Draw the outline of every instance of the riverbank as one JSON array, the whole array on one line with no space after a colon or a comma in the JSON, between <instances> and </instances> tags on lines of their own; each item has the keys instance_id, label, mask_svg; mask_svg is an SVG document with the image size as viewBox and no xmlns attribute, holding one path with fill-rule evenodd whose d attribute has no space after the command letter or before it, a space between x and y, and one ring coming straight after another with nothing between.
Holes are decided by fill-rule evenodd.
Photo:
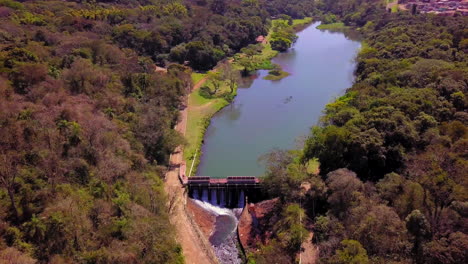
<instances>
[{"instance_id":1,"label":"riverbank","mask_svg":"<svg viewBox=\"0 0 468 264\"><path fill-rule=\"evenodd\" d=\"M317 29L326 30L344 30L352 28L348 26L347 26L342 22L336 22L338 23L324 24L319 24L321 25L317 26Z\"/></svg>"},{"instance_id":2,"label":"riverbank","mask_svg":"<svg viewBox=\"0 0 468 264\"><path fill-rule=\"evenodd\" d=\"M262 79L269 74L267 70L260 70L250 78L244 78L233 103L216 114L211 120L211 124L206 132L202 149L203 153L197 175L205 175L220 178L238 175L260 176L264 174L266 168L259 158L275 148L290 149L296 147L298 137L305 135L310 131L310 126L317 122L326 104L343 93L345 89L352 85L353 77L353 72L355 68L354 59L360 47L359 39L354 37L359 32L346 31L342 33L316 29L318 22L298 32L299 39L288 52L282 53L272 59L272 64L279 64L285 72L290 72L290 76L279 81L271 81Z\"/></svg>"},{"instance_id":3,"label":"riverbank","mask_svg":"<svg viewBox=\"0 0 468 264\"><path fill-rule=\"evenodd\" d=\"M212 116L232 102L223 97L207 98L200 95L199 89L206 85L211 86L210 82L208 78L208 74L196 73L192 73L192 80L194 87L188 97L187 127L184 134L188 142L184 149L183 154L184 160L187 166L186 176L191 176L195 175L200 161L201 152L201 148L206 130L210 123ZM239 53L230 58L226 63L230 63L233 68L239 70L243 70L245 61L247 58L253 70L268 69L274 69L275 67L270 60L280 53L272 49L269 41L271 37L271 29L262 46L261 52L246 58L247 54ZM297 31L302 30L313 22L312 18L306 18L293 20L292 28ZM229 87L224 83L220 89L220 93L228 91ZM237 86L232 95L229 99L234 98L237 93ZM282 71L281 78L287 77L288 73Z\"/></svg>"}]
</instances>

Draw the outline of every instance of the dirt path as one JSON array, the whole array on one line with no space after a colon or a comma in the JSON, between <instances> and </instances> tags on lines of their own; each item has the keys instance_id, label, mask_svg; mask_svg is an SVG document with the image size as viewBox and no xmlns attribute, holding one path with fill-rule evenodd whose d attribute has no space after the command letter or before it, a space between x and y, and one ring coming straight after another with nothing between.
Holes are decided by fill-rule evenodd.
<instances>
[{"instance_id":1,"label":"dirt path","mask_svg":"<svg viewBox=\"0 0 468 264\"><path fill-rule=\"evenodd\" d=\"M392 11L392 10L394 6L398 6L398 1L396 0L390 3L387 3L386 9Z\"/></svg>"},{"instance_id":2,"label":"dirt path","mask_svg":"<svg viewBox=\"0 0 468 264\"><path fill-rule=\"evenodd\" d=\"M193 86L192 91L196 90L200 88L201 88L202 85L208 80L208 76L206 76L202 78L198 83Z\"/></svg>"},{"instance_id":3,"label":"dirt path","mask_svg":"<svg viewBox=\"0 0 468 264\"><path fill-rule=\"evenodd\" d=\"M169 197L170 217L172 223L176 226L177 232L176 240L181 244L186 264L200 264L198 263L214 264L218 262L209 242L186 210L186 197L182 186L179 180L179 173L185 174L185 166L181 166L183 159L183 150L180 146L170 157L171 168L166 174L165 190ZM181 113L181 118L175 129L185 135L187 124L188 106ZM206 77L195 85L193 89L197 89L201 87L206 80Z\"/></svg>"},{"instance_id":4,"label":"dirt path","mask_svg":"<svg viewBox=\"0 0 468 264\"><path fill-rule=\"evenodd\" d=\"M318 255L317 257L318 252L317 247L312 243L313 233L310 233L310 234L307 240L302 244L302 248L303 250L301 254L301 263L304 264L315 264L317 260Z\"/></svg>"}]
</instances>

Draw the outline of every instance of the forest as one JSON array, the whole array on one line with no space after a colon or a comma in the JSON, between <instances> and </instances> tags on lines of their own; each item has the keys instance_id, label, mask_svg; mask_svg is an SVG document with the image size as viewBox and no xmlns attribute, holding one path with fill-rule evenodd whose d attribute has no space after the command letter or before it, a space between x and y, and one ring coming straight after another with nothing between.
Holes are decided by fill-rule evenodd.
<instances>
[{"instance_id":1,"label":"forest","mask_svg":"<svg viewBox=\"0 0 468 264\"><path fill-rule=\"evenodd\" d=\"M288 235L278 232L272 246L263 246L263 250L252 258L251 263L273 263L277 256L290 255L285 263L296 261L302 241L308 239L303 230L313 232L313 241L319 248L319 263L466 263L468 259L468 177L468 116L467 112L468 100L468 18L424 15L412 15L408 12L387 13L383 1L361 0L323 0L319 7L323 16L335 18L347 26L358 28L362 35L363 45L356 59L355 82L343 95L327 105L319 125L312 128L303 149L290 151L276 150L264 157L269 168L265 179L267 192L281 198L281 208L289 207L285 216L305 214L308 218L300 225L291 223ZM309 169L319 163L319 174Z\"/></svg>"},{"instance_id":2,"label":"forest","mask_svg":"<svg viewBox=\"0 0 468 264\"><path fill-rule=\"evenodd\" d=\"M268 32L271 17L282 14L300 18L312 15L314 1L200 0L128 0L24 1L0 0L0 262L28 264L35 263L184 263L183 251L174 238L174 228L169 221L166 195L163 186L170 152L186 141L173 128L179 117L179 111L192 84L190 74L195 70L209 70L220 61L255 42L255 38ZM155 72L155 65L165 67L167 72Z\"/></svg>"},{"instance_id":3,"label":"forest","mask_svg":"<svg viewBox=\"0 0 468 264\"><path fill-rule=\"evenodd\" d=\"M183 251L174 238L175 230L169 221L166 195L163 186L170 153L186 140L173 129L179 117L179 111L192 84L190 74L194 71L205 71L254 43L257 36L268 34L273 18L329 18L359 29L363 37L363 47L357 58L356 80L346 93L327 106L320 124L312 129L303 150L272 152L265 157L268 169L264 180L267 192L281 199L281 220L274 224L274 238L248 259L253 263L293 263L310 230L314 233L313 242L320 247L319 263L468 263L468 194L467 189L468 125L468 33L466 17L443 17L386 12L382 0L106 0L26 1L0 0L0 262L28 263L184 263ZM274 37L276 50L288 49L295 37L290 30L278 30ZM155 65L167 68L167 72L155 72ZM310 168L319 163L319 174ZM301 225L296 222L298 216L305 219Z\"/></svg>"}]
</instances>

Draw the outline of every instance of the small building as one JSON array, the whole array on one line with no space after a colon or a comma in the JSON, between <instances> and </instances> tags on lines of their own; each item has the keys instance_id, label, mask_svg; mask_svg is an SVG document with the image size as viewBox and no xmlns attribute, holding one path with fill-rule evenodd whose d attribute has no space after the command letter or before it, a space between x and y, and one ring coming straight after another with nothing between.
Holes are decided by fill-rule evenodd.
<instances>
[{"instance_id":1,"label":"small building","mask_svg":"<svg viewBox=\"0 0 468 264\"><path fill-rule=\"evenodd\" d=\"M266 44L266 38L262 35L261 35L256 38L256 42L259 43Z\"/></svg>"}]
</instances>

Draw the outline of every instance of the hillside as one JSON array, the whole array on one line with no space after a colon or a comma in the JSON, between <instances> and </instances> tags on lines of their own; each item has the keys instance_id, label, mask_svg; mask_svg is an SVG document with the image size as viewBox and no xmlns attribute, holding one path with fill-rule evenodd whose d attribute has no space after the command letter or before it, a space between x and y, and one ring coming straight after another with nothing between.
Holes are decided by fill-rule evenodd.
<instances>
[{"instance_id":1,"label":"hillside","mask_svg":"<svg viewBox=\"0 0 468 264\"><path fill-rule=\"evenodd\" d=\"M322 18L327 23L341 23L342 27L357 27L363 36L363 47L356 58L355 83L343 95L327 105L319 125L313 127L303 149L294 151L276 151L268 155L269 168L265 180L270 195L282 197L283 206L301 203L308 217L303 223L313 223L314 241L320 250L319 263L462 263L467 261L468 238L467 219L467 152L468 128L467 109L468 82L467 17L449 17L412 14L408 12L387 13L382 1L365 1L344 0L340 1L324 1L320 8L324 12ZM306 167L311 163L320 162L320 175L310 174ZM277 253L263 250L256 258L272 261ZM300 247L296 247L289 255L294 259ZM279 232L277 242L284 241ZM295 236L299 240L305 240L304 236ZM311 188L302 188L307 182Z\"/></svg>"},{"instance_id":2,"label":"hillside","mask_svg":"<svg viewBox=\"0 0 468 264\"><path fill-rule=\"evenodd\" d=\"M313 5L299 1L173 1L169 0L69 1L24 1L0 0L0 254L0 262L10 260L16 263L183 263L183 251L174 238L174 228L169 222L163 175L167 168L170 153L186 140L173 128L179 117L179 111L190 88L192 70L209 70L220 61L255 41L256 36L267 34L270 16L285 13L298 18L309 14ZM155 73L155 64L166 69Z\"/></svg>"}]
</instances>

